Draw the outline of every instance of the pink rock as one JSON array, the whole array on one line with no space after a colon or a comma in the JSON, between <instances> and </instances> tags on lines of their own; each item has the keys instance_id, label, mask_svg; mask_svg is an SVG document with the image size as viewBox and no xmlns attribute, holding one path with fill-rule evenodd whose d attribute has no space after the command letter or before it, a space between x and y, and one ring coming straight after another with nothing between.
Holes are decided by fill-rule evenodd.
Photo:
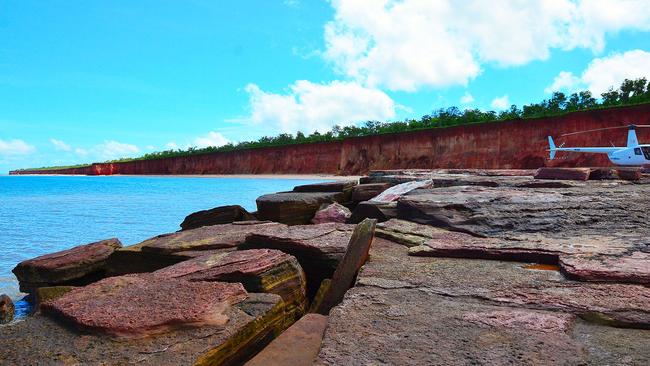
<instances>
[{"instance_id":1,"label":"pink rock","mask_svg":"<svg viewBox=\"0 0 650 366\"><path fill-rule=\"evenodd\" d=\"M560 256L560 264L562 271L570 277L584 281L596 281L636 283L646 285L650 285L650 254L644 252L636 251L629 255L622 255L618 256L610 255L602 255L584 254L580 255Z\"/></svg>"},{"instance_id":2,"label":"pink rock","mask_svg":"<svg viewBox=\"0 0 650 366\"><path fill-rule=\"evenodd\" d=\"M589 179L589 177L591 170L590 168L555 168L545 167L537 170L537 172L534 177L536 179L575 180L585 181Z\"/></svg>"},{"instance_id":3,"label":"pink rock","mask_svg":"<svg viewBox=\"0 0 650 366\"><path fill-rule=\"evenodd\" d=\"M476 324L499 328L506 328L523 329L541 332L566 332L571 329L575 320L575 316L571 314L524 310L525 309L505 308L504 309L469 313L464 314L463 320Z\"/></svg>"},{"instance_id":4,"label":"pink rock","mask_svg":"<svg viewBox=\"0 0 650 366\"><path fill-rule=\"evenodd\" d=\"M433 182L430 180L419 180L415 181L407 182L399 184L387 189L377 196L370 201L377 202L392 202L397 200L401 197L407 193L416 189L423 188L430 188L433 186Z\"/></svg>"},{"instance_id":5,"label":"pink rock","mask_svg":"<svg viewBox=\"0 0 650 366\"><path fill-rule=\"evenodd\" d=\"M351 216L351 212L348 208L337 203L333 203L321 209L319 209L311 220L313 224L318 224L332 222L345 223L347 219Z\"/></svg>"},{"instance_id":6,"label":"pink rock","mask_svg":"<svg viewBox=\"0 0 650 366\"><path fill-rule=\"evenodd\" d=\"M177 327L208 325L225 325L229 319L225 314L230 306L246 299L247 293L240 283L205 282L192 282L180 279L158 277L150 274L140 274L108 278L87 286L75 289L57 299L43 303L40 308L43 313L63 318L80 328L100 331L117 336L138 337L161 333Z\"/></svg>"},{"instance_id":7,"label":"pink rock","mask_svg":"<svg viewBox=\"0 0 650 366\"><path fill-rule=\"evenodd\" d=\"M116 249L121 248L121 242L114 238L79 246L21 262L12 270L21 284L21 291L31 291L34 287L51 286L77 280L103 272L106 268L106 260Z\"/></svg>"}]
</instances>

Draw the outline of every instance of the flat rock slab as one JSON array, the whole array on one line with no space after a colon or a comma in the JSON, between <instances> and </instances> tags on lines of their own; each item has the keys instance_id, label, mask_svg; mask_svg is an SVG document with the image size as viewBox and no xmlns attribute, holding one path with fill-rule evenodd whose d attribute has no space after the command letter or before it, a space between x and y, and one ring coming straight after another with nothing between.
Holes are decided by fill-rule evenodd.
<instances>
[{"instance_id":1,"label":"flat rock slab","mask_svg":"<svg viewBox=\"0 0 650 366\"><path fill-rule=\"evenodd\" d=\"M378 195L390 187L390 184L386 183L373 183L369 184L360 184L354 187L352 193L351 200L357 202L366 201L371 199Z\"/></svg>"},{"instance_id":2,"label":"flat rock slab","mask_svg":"<svg viewBox=\"0 0 650 366\"><path fill-rule=\"evenodd\" d=\"M291 366L304 366L312 365L319 351L327 323L327 317L319 314L308 314L299 320L274 340L250 361L245 364L247 366L266 366L273 365L280 366L284 365Z\"/></svg>"},{"instance_id":3,"label":"flat rock slab","mask_svg":"<svg viewBox=\"0 0 650 366\"><path fill-rule=\"evenodd\" d=\"M75 247L67 250L41 256L19 263L13 270L20 283L21 291L31 292L34 288L48 286L75 283L84 284L102 277L106 269L106 260L114 251L122 246L118 239L114 238Z\"/></svg>"},{"instance_id":4,"label":"flat rock slab","mask_svg":"<svg viewBox=\"0 0 650 366\"><path fill-rule=\"evenodd\" d=\"M341 305L332 310L323 343L316 364L335 365L367 364L372 365L423 365L427 364L446 365L488 364L493 365L520 364L582 364L588 359L580 344L567 334L575 319L569 314L470 303L447 298L428 292L410 289L386 289L367 287L351 289Z\"/></svg>"},{"instance_id":5,"label":"flat rock slab","mask_svg":"<svg viewBox=\"0 0 650 366\"><path fill-rule=\"evenodd\" d=\"M337 202L342 203L346 201L348 195L341 192L285 192L281 193L263 195L256 200L258 211L258 217L262 220L268 220L291 225L308 224L322 204Z\"/></svg>"},{"instance_id":6,"label":"flat rock slab","mask_svg":"<svg viewBox=\"0 0 650 366\"><path fill-rule=\"evenodd\" d=\"M340 192L350 191L353 187L357 185L357 181L335 181L333 182L328 182L309 184L305 185L301 185L294 187L293 192Z\"/></svg>"},{"instance_id":7,"label":"flat rock slab","mask_svg":"<svg viewBox=\"0 0 650 366\"><path fill-rule=\"evenodd\" d=\"M583 255L560 256L559 263L563 272L572 278L585 281L639 283L647 286L650 285L650 253L637 251L616 256L612 255L582 254Z\"/></svg>"},{"instance_id":8,"label":"flat rock slab","mask_svg":"<svg viewBox=\"0 0 650 366\"><path fill-rule=\"evenodd\" d=\"M292 322L300 318L307 311L306 284L305 275L296 258L281 251L270 249L254 249L211 254L184 261L172 266L164 268L153 273L155 276L187 280L192 282L203 281L215 282L216 281L241 283L248 292L265 293L273 293L282 297L285 303L288 320Z\"/></svg>"},{"instance_id":9,"label":"flat rock slab","mask_svg":"<svg viewBox=\"0 0 650 366\"><path fill-rule=\"evenodd\" d=\"M41 312L66 320L80 329L97 331L113 335L131 337L139 337L165 332L176 327L211 325L225 325L228 321L227 312L229 307L247 298L247 293L241 284L214 282L192 282L178 279L157 277L152 275L140 274L108 278L81 288L77 288L58 298L41 304Z\"/></svg>"},{"instance_id":10,"label":"flat rock slab","mask_svg":"<svg viewBox=\"0 0 650 366\"><path fill-rule=\"evenodd\" d=\"M222 206L207 210L198 211L188 215L180 225L183 231L197 228L204 226L208 226L243 221L255 220L255 217L242 207L238 205L230 205L226 206Z\"/></svg>"},{"instance_id":11,"label":"flat rock slab","mask_svg":"<svg viewBox=\"0 0 650 366\"><path fill-rule=\"evenodd\" d=\"M194 251L216 249L233 248L244 242L247 235L254 232L264 232L268 230L272 231L279 228L283 228L285 225L269 222L248 221L244 222L200 227L196 229L162 235L146 240L140 244L142 251L146 251L167 254L185 251Z\"/></svg>"},{"instance_id":12,"label":"flat rock slab","mask_svg":"<svg viewBox=\"0 0 650 366\"><path fill-rule=\"evenodd\" d=\"M588 180L591 172L591 168L561 168L546 167L538 169L534 177L536 179L548 179L571 180L575 180L584 181Z\"/></svg>"},{"instance_id":13,"label":"flat rock slab","mask_svg":"<svg viewBox=\"0 0 650 366\"><path fill-rule=\"evenodd\" d=\"M167 333L159 334L143 338L117 338L103 335L95 332L91 333L81 332L43 315L29 317L22 321L0 328L0 358L3 364L20 365L125 365L129 364L150 365L240 365L249 357L257 352L282 330L282 319L283 315L280 296L271 294L249 294L247 299L227 309L224 315L230 320L224 325L206 325L199 327L179 328Z\"/></svg>"},{"instance_id":14,"label":"flat rock slab","mask_svg":"<svg viewBox=\"0 0 650 366\"><path fill-rule=\"evenodd\" d=\"M354 225L334 223L326 223L324 224L280 227L261 233L253 233L248 236L245 243L240 245L240 249L259 249L264 248L277 249L296 257L306 274L308 282L310 298L314 294L323 279L331 277L347 249Z\"/></svg>"}]
</instances>

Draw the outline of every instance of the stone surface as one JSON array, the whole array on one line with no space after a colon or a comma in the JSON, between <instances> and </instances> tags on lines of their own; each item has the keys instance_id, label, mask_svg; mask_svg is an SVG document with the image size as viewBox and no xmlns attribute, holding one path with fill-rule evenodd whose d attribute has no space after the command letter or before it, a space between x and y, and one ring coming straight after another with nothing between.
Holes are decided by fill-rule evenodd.
<instances>
[{"instance_id":1,"label":"stone surface","mask_svg":"<svg viewBox=\"0 0 650 366\"><path fill-rule=\"evenodd\" d=\"M417 180L419 181L414 181L398 184L389 188L383 192L372 199L373 203L374 202L386 203L396 201L404 195L414 190L425 188L429 188L433 186L433 181L429 180Z\"/></svg>"},{"instance_id":2,"label":"stone surface","mask_svg":"<svg viewBox=\"0 0 650 366\"><path fill-rule=\"evenodd\" d=\"M248 236L245 243L240 245L240 249L257 249L264 248L277 249L296 257L307 276L309 298L313 297L322 280L326 278L331 278L337 266L345 253L354 225L334 223L312 225L302 225L282 227L263 233L253 233Z\"/></svg>"},{"instance_id":3,"label":"stone surface","mask_svg":"<svg viewBox=\"0 0 650 366\"><path fill-rule=\"evenodd\" d=\"M317 314L307 314L290 327L252 359L244 365L249 366L266 366L273 365L280 366L284 365L291 366L308 366L312 365L319 351L327 322L327 317Z\"/></svg>"},{"instance_id":4,"label":"stone surface","mask_svg":"<svg viewBox=\"0 0 650 366\"><path fill-rule=\"evenodd\" d=\"M372 242L374 238L376 224L376 220L366 219L355 227L349 242L344 256L338 265L334 273L323 297L316 311L326 316L333 307L340 303L348 289L353 285L359 270L366 262Z\"/></svg>"},{"instance_id":5,"label":"stone surface","mask_svg":"<svg viewBox=\"0 0 650 366\"><path fill-rule=\"evenodd\" d=\"M317 313L319 308L320 308L324 298L329 289L332 280L327 278L322 281L310 305L308 313Z\"/></svg>"},{"instance_id":6,"label":"stone surface","mask_svg":"<svg viewBox=\"0 0 650 366\"><path fill-rule=\"evenodd\" d=\"M85 284L101 278L105 275L107 258L117 249L121 247L119 239L110 239L79 246L66 250L41 256L19 263L13 270L20 283L20 289L24 292L31 292L38 287L66 284Z\"/></svg>"},{"instance_id":7,"label":"stone surface","mask_svg":"<svg viewBox=\"0 0 650 366\"><path fill-rule=\"evenodd\" d=\"M15 306L11 298L7 294L2 294L0 297L0 324L8 323L12 321L14 317Z\"/></svg>"},{"instance_id":8,"label":"stone surface","mask_svg":"<svg viewBox=\"0 0 650 366\"><path fill-rule=\"evenodd\" d=\"M353 211L351 216L348 221L349 223L356 224L367 218L375 219L379 222L383 222L392 218L394 218L398 215L396 202L384 203L369 201L365 201L358 204Z\"/></svg>"},{"instance_id":9,"label":"stone surface","mask_svg":"<svg viewBox=\"0 0 650 366\"><path fill-rule=\"evenodd\" d=\"M546 167L538 169L538 170L534 177L536 179L541 179L574 180L584 181L588 180L590 175L591 169L587 168L551 168Z\"/></svg>"},{"instance_id":10,"label":"stone surface","mask_svg":"<svg viewBox=\"0 0 650 366\"><path fill-rule=\"evenodd\" d=\"M341 192L286 192L280 193L263 195L256 200L258 211L258 217L262 220L268 220L291 225L304 224L308 224L322 204L338 202L341 203L346 201L346 195Z\"/></svg>"},{"instance_id":11,"label":"stone surface","mask_svg":"<svg viewBox=\"0 0 650 366\"><path fill-rule=\"evenodd\" d=\"M249 233L274 229L284 227L284 225L270 222L250 221L219 225L205 226L200 228L174 233L161 235L147 240L142 243L142 250L166 254L175 252L231 248L235 247L244 242L245 238Z\"/></svg>"},{"instance_id":12,"label":"stone surface","mask_svg":"<svg viewBox=\"0 0 650 366\"><path fill-rule=\"evenodd\" d=\"M357 181L346 180L348 181L338 181L318 183L309 184L305 185L301 185L294 187L293 191L296 192L345 192L352 191L353 187L357 185Z\"/></svg>"},{"instance_id":13,"label":"stone surface","mask_svg":"<svg viewBox=\"0 0 650 366\"><path fill-rule=\"evenodd\" d=\"M559 257L559 263L563 272L569 277L584 281L637 283L650 286L650 254L646 252L635 251L631 253L626 253L623 255L600 255L595 253L576 255L564 255Z\"/></svg>"},{"instance_id":14,"label":"stone surface","mask_svg":"<svg viewBox=\"0 0 650 366\"><path fill-rule=\"evenodd\" d=\"M243 221L255 220L255 217L249 213L242 207L238 205L230 205L228 206L222 206L207 210L198 211L188 215L180 225L183 230L195 229L204 226L208 226L222 224L226 224L234 222Z\"/></svg>"},{"instance_id":15,"label":"stone surface","mask_svg":"<svg viewBox=\"0 0 650 366\"><path fill-rule=\"evenodd\" d=\"M210 325L225 325L228 321L227 312L228 308L246 298L247 293L241 284L214 282L194 282L178 279L157 277L149 274L138 274L108 278L81 288L77 288L58 298L41 304L41 312L66 320L79 329L97 331L113 335L129 337L141 337L166 332L178 327Z\"/></svg>"},{"instance_id":16,"label":"stone surface","mask_svg":"<svg viewBox=\"0 0 650 366\"><path fill-rule=\"evenodd\" d=\"M381 193L390 187L390 183L371 183L369 184L360 184L354 187L352 193L351 200L356 202L367 201L373 198Z\"/></svg>"},{"instance_id":17,"label":"stone surface","mask_svg":"<svg viewBox=\"0 0 650 366\"><path fill-rule=\"evenodd\" d=\"M617 168L616 173L619 178L623 180L634 181L638 181L642 179L643 177L642 173L640 169L618 169Z\"/></svg>"},{"instance_id":18,"label":"stone surface","mask_svg":"<svg viewBox=\"0 0 650 366\"><path fill-rule=\"evenodd\" d=\"M318 224L332 222L345 223L350 217L352 213L348 208L337 203L333 203L321 208L315 213L315 214L311 221L314 224Z\"/></svg>"},{"instance_id":19,"label":"stone surface","mask_svg":"<svg viewBox=\"0 0 650 366\"><path fill-rule=\"evenodd\" d=\"M265 293L273 293L281 296L285 303L285 309L287 320L291 323L301 317L307 311L306 282L304 272L295 258L278 250L268 249L253 249L204 255L154 272L154 275L164 278L175 278L195 282L200 281L241 283L248 292Z\"/></svg>"},{"instance_id":20,"label":"stone surface","mask_svg":"<svg viewBox=\"0 0 650 366\"><path fill-rule=\"evenodd\" d=\"M448 258L409 257L407 247L377 237L371 248L370 258L359 274L356 287L349 290L342 303L331 311L317 364L452 364L646 364L650 358L650 350L645 346L650 340L650 331L640 328L650 327L650 289L639 285L584 283L567 280L558 271L526 269L522 263Z\"/></svg>"},{"instance_id":21,"label":"stone surface","mask_svg":"<svg viewBox=\"0 0 650 366\"><path fill-rule=\"evenodd\" d=\"M70 365L125 365L129 364L148 365L241 365L283 330L281 297L271 294L249 294L248 298L225 310L225 316L230 320L224 325L206 325L199 327L185 327L176 329L170 332L143 338L119 338L106 336L98 333L81 332L73 328L61 326L60 322L43 315L37 315L4 327L0 327L0 360L4 363L12 365L39 365L43 364Z\"/></svg>"},{"instance_id":22,"label":"stone surface","mask_svg":"<svg viewBox=\"0 0 650 366\"><path fill-rule=\"evenodd\" d=\"M40 309L40 307L44 302L56 299L64 295L77 287L71 286L54 286L50 287L41 287L35 290L33 294L33 307L32 311L37 313Z\"/></svg>"}]
</instances>

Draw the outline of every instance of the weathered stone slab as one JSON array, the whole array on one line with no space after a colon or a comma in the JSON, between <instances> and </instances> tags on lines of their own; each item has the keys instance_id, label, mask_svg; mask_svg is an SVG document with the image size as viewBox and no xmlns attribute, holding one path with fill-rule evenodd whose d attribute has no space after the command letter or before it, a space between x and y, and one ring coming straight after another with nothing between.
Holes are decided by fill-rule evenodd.
<instances>
[{"instance_id":1,"label":"weathered stone slab","mask_svg":"<svg viewBox=\"0 0 650 366\"><path fill-rule=\"evenodd\" d=\"M575 180L584 181L588 180L591 170L590 168L565 168L543 167L544 168L539 168L537 172L534 177L536 179L547 179L570 180Z\"/></svg>"},{"instance_id":2,"label":"weathered stone slab","mask_svg":"<svg viewBox=\"0 0 650 366\"><path fill-rule=\"evenodd\" d=\"M265 293L273 293L281 296L284 300L287 320L291 323L301 317L307 311L306 282L304 272L295 258L278 250L268 249L253 249L206 255L178 263L178 264L156 271L153 275L165 278L175 278L191 281L228 282L241 283L248 292Z\"/></svg>"},{"instance_id":3,"label":"weathered stone slab","mask_svg":"<svg viewBox=\"0 0 650 366\"><path fill-rule=\"evenodd\" d=\"M247 366L257 366L282 365L293 366L312 365L319 351L327 322L327 317L319 314L308 314L299 320L274 340L250 361L245 364Z\"/></svg>"},{"instance_id":4,"label":"weathered stone slab","mask_svg":"<svg viewBox=\"0 0 650 366\"><path fill-rule=\"evenodd\" d=\"M15 307L13 302L11 298L6 294L2 294L0 297L0 324L8 323L12 321L14 317Z\"/></svg>"},{"instance_id":5,"label":"weathered stone slab","mask_svg":"<svg viewBox=\"0 0 650 366\"><path fill-rule=\"evenodd\" d=\"M563 272L569 277L583 281L610 282L638 283L645 285L650 285L650 254L645 252L636 251L631 253L627 253L620 255L601 255L593 253L589 254L571 255L564 255L559 257L559 263Z\"/></svg>"},{"instance_id":6,"label":"weathered stone slab","mask_svg":"<svg viewBox=\"0 0 650 366\"><path fill-rule=\"evenodd\" d=\"M526 269L524 263L489 260L421 257L407 256L409 248L377 237L371 249L370 258L359 274L357 285L387 288L414 288L452 297L476 299L509 306L568 312L589 319L596 319L600 322L623 327L646 328L650 327L650 288L642 285L577 282L566 278L558 271Z\"/></svg>"},{"instance_id":7,"label":"weathered stone slab","mask_svg":"<svg viewBox=\"0 0 650 366\"><path fill-rule=\"evenodd\" d=\"M41 287L35 290L33 294L33 306L32 311L37 313L40 309L40 305L47 301L50 301L58 298L64 295L77 287L73 286L52 286L50 287Z\"/></svg>"},{"instance_id":8,"label":"weathered stone slab","mask_svg":"<svg viewBox=\"0 0 650 366\"><path fill-rule=\"evenodd\" d=\"M324 205L316 212L311 222L314 224L318 224L332 222L344 223L351 217L351 212L348 208L337 203L333 203L326 206Z\"/></svg>"},{"instance_id":9,"label":"weathered stone slab","mask_svg":"<svg viewBox=\"0 0 650 366\"><path fill-rule=\"evenodd\" d=\"M271 294L248 294L248 298L237 304L225 309L225 316L229 319L226 325L206 325L199 327L180 327L169 332L142 338L109 337L96 332L90 333L81 332L72 327L62 326L60 322L43 315L29 317L22 321L0 328L0 359L3 363L14 365L64 364L69 365L125 365L129 364L148 365L241 365L283 330L282 300L279 296ZM168 299L173 298L175 294L165 294Z\"/></svg>"},{"instance_id":10,"label":"weathered stone slab","mask_svg":"<svg viewBox=\"0 0 650 366\"><path fill-rule=\"evenodd\" d=\"M345 253L354 225L334 223L326 223L326 224L279 227L264 233L253 233L248 236L245 243L240 245L239 249L257 249L264 248L277 249L296 257L307 276L310 299L314 295L322 280L326 278L331 278L337 266Z\"/></svg>"},{"instance_id":11,"label":"weathered stone slab","mask_svg":"<svg viewBox=\"0 0 650 366\"><path fill-rule=\"evenodd\" d=\"M353 211L351 216L348 221L349 223L356 224L367 218L375 219L379 222L383 222L392 218L396 218L398 214L397 207L397 203L395 202L383 203L371 201L365 201L358 204Z\"/></svg>"},{"instance_id":12,"label":"weathered stone slab","mask_svg":"<svg viewBox=\"0 0 650 366\"><path fill-rule=\"evenodd\" d=\"M107 258L117 249L121 247L121 242L114 238L75 247L67 250L41 256L19 263L13 270L20 283L20 289L24 292L32 292L35 288L40 287L64 284L85 284L101 278L105 275Z\"/></svg>"},{"instance_id":13,"label":"weathered stone slab","mask_svg":"<svg viewBox=\"0 0 650 366\"><path fill-rule=\"evenodd\" d=\"M285 193L268 194L257 198L258 217L262 220L268 220L291 225L308 224L321 205L320 204L337 202L341 203L346 201L346 194L339 192L283 192Z\"/></svg>"},{"instance_id":14,"label":"weathered stone slab","mask_svg":"<svg viewBox=\"0 0 650 366\"><path fill-rule=\"evenodd\" d=\"M334 181L332 182L326 182L301 185L294 187L293 192L340 192L352 191L353 187L357 185L357 181Z\"/></svg>"},{"instance_id":15,"label":"weathered stone slab","mask_svg":"<svg viewBox=\"0 0 650 366\"><path fill-rule=\"evenodd\" d=\"M170 278L164 278L146 274L139 274L108 278L81 288L77 288L54 300L41 304L41 312L66 320L81 330L90 330L119 336L138 337L167 332L176 327L211 325L224 325L228 322L227 311L229 307L246 299L247 293L241 284L214 282L193 282Z\"/></svg>"},{"instance_id":16,"label":"weathered stone slab","mask_svg":"<svg viewBox=\"0 0 650 366\"><path fill-rule=\"evenodd\" d=\"M638 181L642 179L643 177L642 173L640 169L618 169L617 168L616 173L619 178L623 180L634 181Z\"/></svg>"},{"instance_id":17,"label":"weathered stone slab","mask_svg":"<svg viewBox=\"0 0 650 366\"><path fill-rule=\"evenodd\" d=\"M222 224L228 224L234 222L256 220L255 217L242 207L238 205L230 205L226 206L222 206L207 210L198 211L188 215L180 225L183 230L188 230L206 226Z\"/></svg>"},{"instance_id":18,"label":"weathered stone slab","mask_svg":"<svg viewBox=\"0 0 650 366\"><path fill-rule=\"evenodd\" d=\"M373 198L381 193L390 187L390 184L386 183L373 183L369 184L360 184L354 187L352 193L351 200L356 202L367 201Z\"/></svg>"},{"instance_id":19,"label":"weathered stone slab","mask_svg":"<svg viewBox=\"0 0 650 366\"><path fill-rule=\"evenodd\" d=\"M284 225L271 222L248 221L244 222L219 225L206 226L191 230L161 235L147 240L141 243L142 251L169 254L178 252L195 251L230 248L234 248L245 241L246 236L253 232L262 232L284 227Z\"/></svg>"},{"instance_id":20,"label":"weathered stone slab","mask_svg":"<svg viewBox=\"0 0 650 366\"><path fill-rule=\"evenodd\" d=\"M412 191L417 189L430 188L434 185L432 180L422 180L420 181L414 181L398 184L389 188L383 192L372 199L373 203L374 202L386 203L396 201L404 195Z\"/></svg>"},{"instance_id":21,"label":"weathered stone slab","mask_svg":"<svg viewBox=\"0 0 650 366\"><path fill-rule=\"evenodd\" d=\"M327 315L331 309L333 307L340 303L344 295L353 284L359 270L367 260L369 252L374 236L376 224L376 220L366 219L355 227L349 242L344 256L338 265L332 277L329 285L317 310L319 314Z\"/></svg>"}]
</instances>

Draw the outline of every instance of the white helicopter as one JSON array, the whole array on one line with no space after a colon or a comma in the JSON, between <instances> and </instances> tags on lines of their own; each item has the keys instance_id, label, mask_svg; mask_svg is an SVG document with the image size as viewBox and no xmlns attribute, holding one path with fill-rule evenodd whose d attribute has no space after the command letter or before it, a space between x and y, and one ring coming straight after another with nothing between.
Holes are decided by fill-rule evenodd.
<instances>
[{"instance_id":1,"label":"white helicopter","mask_svg":"<svg viewBox=\"0 0 650 366\"><path fill-rule=\"evenodd\" d=\"M631 125L625 126L611 127L575 132L562 135L562 137L576 134L600 131L604 130L628 128L627 147L564 147L564 143L557 148L552 137L548 136L550 156L551 161L554 159L557 151L561 151L585 153L595 153L606 154L611 162L616 165L625 166L641 166L650 164L650 144L639 144L636 133L636 128L648 128L650 125Z\"/></svg>"}]
</instances>

